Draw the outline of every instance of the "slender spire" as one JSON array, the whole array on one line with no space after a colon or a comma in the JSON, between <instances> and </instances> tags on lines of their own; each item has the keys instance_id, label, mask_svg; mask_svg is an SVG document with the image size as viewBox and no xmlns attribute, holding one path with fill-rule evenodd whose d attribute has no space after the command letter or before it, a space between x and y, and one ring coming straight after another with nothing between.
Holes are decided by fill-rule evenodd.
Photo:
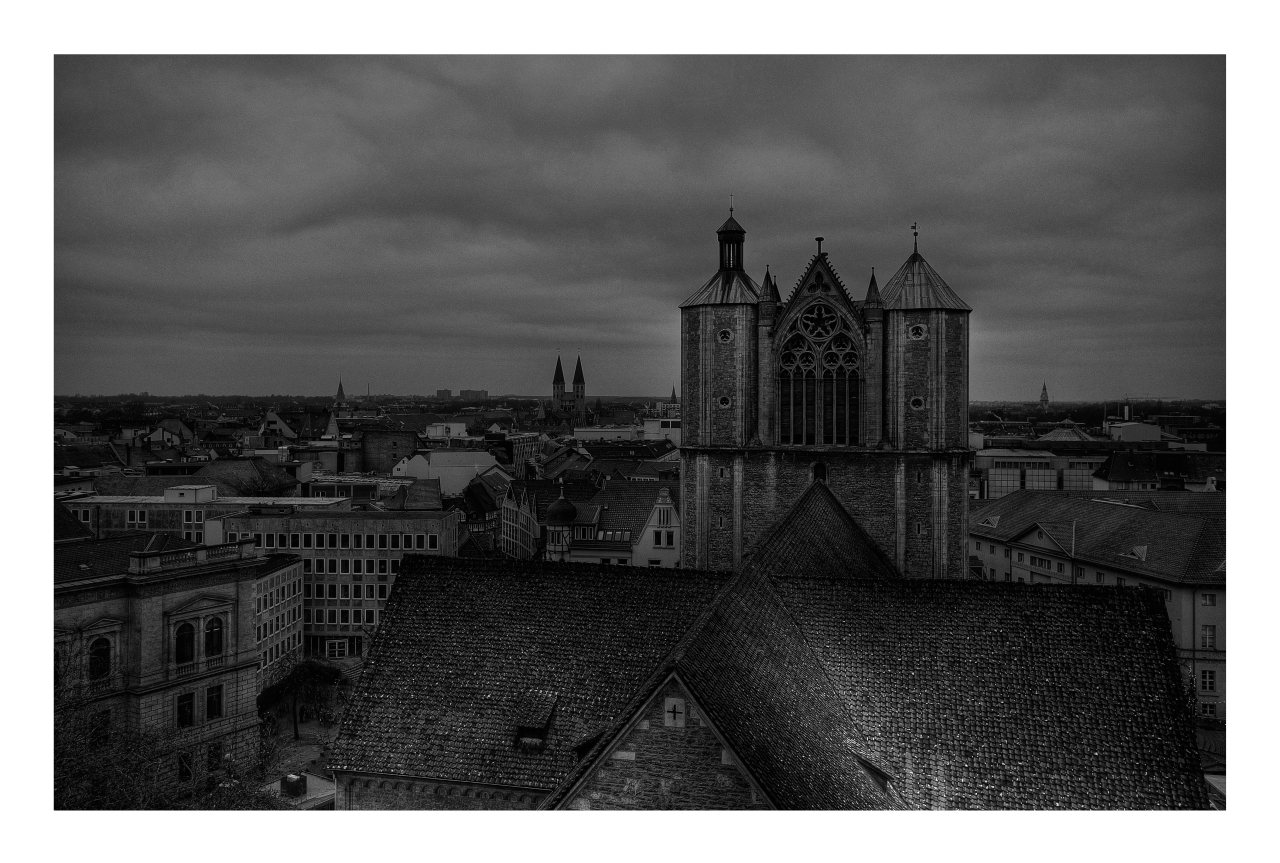
<instances>
[{"instance_id":1,"label":"slender spire","mask_svg":"<svg viewBox=\"0 0 1280 863\"><path fill-rule=\"evenodd\" d=\"M864 306L880 308L883 305L874 271L873 266L870 281L868 287Z\"/></svg>"},{"instance_id":2,"label":"slender spire","mask_svg":"<svg viewBox=\"0 0 1280 863\"><path fill-rule=\"evenodd\" d=\"M768 265L766 265L766 272L761 287L761 297L760 302L766 302L779 303L781 300L777 289L775 280L772 276Z\"/></svg>"},{"instance_id":3,"label":"slender spire","mask_svg":"<svg viewBox=\"0 0 1280 863\"><path fill-rule=\"evenodd\" d=\"M343 402L346 400L345 396L342 382L340 377L340 381L336 396L336 402Z\"/></svg>"},{"instance_id":4,"label":"slender spire","mask_svg":"<svg viewBox=\"0 0 1280 863\"><path fill-rule=\"evenodd\" d=\"M573 382L573 386L585 385L585 380L582 369L581 359L579 353L577 361Z\"/></svg>"},{"instance_id":5,"label":"slender spire","mask_svg":"<svg viewBox=\"0 0 1280 863\"><path fill-rule=\"evenodd\" d=\"M673 383L673 387L671 395L671 403L675 403L677 399L675 387Z\"/></svg>"},{"instance_id":6,"label":"slender spire","mask_svg":"<svg viewBox=\"0 0 1280 863\"><path fill-rule=\"evenodd\" d=\"M918 254L918 236L917 223L914 221L911 227L913 232L913 253Z\"/></svg>"},{"instance_id":7,"label":"slender spire","mask_svg":"<svg viewBox=\"0 0 1280 863\"><path fill-rule=\"evenodd\" d=\"M558 385L563 386L565 382L564 374L562 368L560 357L558 355L555 372L553 378L553 386Z\"/></svg>"}]
</instances>

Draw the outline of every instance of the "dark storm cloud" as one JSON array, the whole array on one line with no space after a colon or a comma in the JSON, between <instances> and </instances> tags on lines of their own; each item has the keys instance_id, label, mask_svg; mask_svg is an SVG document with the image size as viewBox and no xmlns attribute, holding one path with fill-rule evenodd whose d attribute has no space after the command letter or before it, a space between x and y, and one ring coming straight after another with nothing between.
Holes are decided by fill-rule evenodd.
<instances>
[{"instance_id":1,"label":"dark storm cloud","mask_svg":"<svg viewBox=\"0 0 1280 863\"><path fill-rule=\"evenodd\" d=\"M1224 65L1219 58L443 58L59 58L55 72L56 389L60 392L328 392L338 378L390 393L466 387L533 394L547 392L555 353L582 351L591 392L661 394L678 378L678 305L712 274L716 259L714 232L733 192L747 235L747 268L759 279L766 263L789 291L820 235L854 297L862 297L872 265L884 282L910 253L910 223L921 222L921 251L973 308L972 393L975 398L1035 397L1044 378L1056 399L1144 391L1220 397L1225 390Z\"/></svg>"}]
</instances>

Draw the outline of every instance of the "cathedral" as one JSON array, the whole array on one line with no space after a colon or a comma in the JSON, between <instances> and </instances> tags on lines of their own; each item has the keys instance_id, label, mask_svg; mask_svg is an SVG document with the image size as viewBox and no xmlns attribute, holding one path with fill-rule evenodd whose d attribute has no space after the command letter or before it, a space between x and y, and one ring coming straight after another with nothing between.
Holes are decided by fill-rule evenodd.
<instances>
[{"instance_id":1,"label":"cathedral","mask_svg":"<svg viewBox=\"0 0 1280 863\"><path fill-rule=\"evenodd\" d=\"M565 378L559 356L558 356L552 384L553 391L552 400L552 409L572 416L576 423L585 423L587 411L585 392L585 382L580 355L579 354L570 393L565 393Z\"/></svg>"},{"instance_id":2,"label":"cathedral","mask_svg":"<svg viewBox=\"0 0 1280 863\"><path fill-rule=\"evenodd\" d=\"M864 300L853 300L821 245L784 301L768 269L759 284L746 273L743 256L745 231L731 214L719 230L719 270L680 307L682 420L683 566L704 569L740 569L754 545L814 480L824 482L903 574L912 577L963 578L966 570L968 478L972 457L967 442L969 308L915 249L881 291L873 273Z\"/></svg>"}]
</instances>

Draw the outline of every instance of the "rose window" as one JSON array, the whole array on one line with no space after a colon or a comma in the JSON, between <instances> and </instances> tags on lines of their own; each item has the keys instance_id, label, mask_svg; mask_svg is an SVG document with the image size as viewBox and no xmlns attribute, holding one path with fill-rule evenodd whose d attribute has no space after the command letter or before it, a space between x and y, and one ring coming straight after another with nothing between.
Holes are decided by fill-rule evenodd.
<instances>
[{"instance_id":1,"label":"rose window","mask_svg":"<svg viewBox=\"0 0 1280 863\"><path fill-rule=\"evenodd\" d=\"M824 339L830 336L839 326L839 319L832 309L822 304L816 304L801 314L801 324L807 334L814 339Z\"/></svg>"}]
</instances>

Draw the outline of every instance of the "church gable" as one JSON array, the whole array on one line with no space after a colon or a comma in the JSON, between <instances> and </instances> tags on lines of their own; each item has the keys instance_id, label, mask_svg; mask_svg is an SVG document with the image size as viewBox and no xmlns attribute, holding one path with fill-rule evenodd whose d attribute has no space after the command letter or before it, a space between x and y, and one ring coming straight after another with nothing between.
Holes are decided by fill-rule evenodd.
<instances>
[{"instance_id":1,"label":"church gable","mask_svg":"<svg viewBox=\"0 0 1280 863\"><path fill-rule=\"evenodd\" d=\"M592 755L595 764L561 804L564 808L586 810L613 809L764 809L771 808L738 766L736 757L708 722L684 684L673 673L633 717L626 730L612 745L598 748Z\"/></svg>"}]
</instances>

